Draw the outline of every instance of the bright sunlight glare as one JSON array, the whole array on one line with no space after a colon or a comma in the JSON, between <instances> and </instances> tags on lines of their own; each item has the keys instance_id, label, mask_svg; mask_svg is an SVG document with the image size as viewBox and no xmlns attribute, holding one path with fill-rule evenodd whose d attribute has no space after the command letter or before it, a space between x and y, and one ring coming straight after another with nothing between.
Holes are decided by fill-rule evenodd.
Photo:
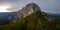
<instances>
[{"instance_id":1,"label":"bright sunlight glare","mask_svg":"<svg viewBox=\"0 0 60 30\"><path fill-rule=\"evenodd\" d=\"M11 12L6 9L12 8L11 7L7 5L3 5L1 6L0 7L0 12Z\"/></svg>"}]
</instances>

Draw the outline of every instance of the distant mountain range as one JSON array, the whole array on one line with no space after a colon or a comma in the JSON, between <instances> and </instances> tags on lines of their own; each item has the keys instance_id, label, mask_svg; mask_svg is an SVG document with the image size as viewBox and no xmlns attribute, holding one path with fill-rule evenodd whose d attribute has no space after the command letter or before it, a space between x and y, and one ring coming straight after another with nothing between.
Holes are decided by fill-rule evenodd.
<instances>
[{"instance_id":1,"label":"distant mountain range","mask_svg":"<svg viewBox=\"0 0 60 30\"><path fill-rule=\"evenodd\" d=\"M60 16L60 14L51 14L51 16L53 16L55 18L59 18Z\"/></svg>"},{"instance_id":2,"label":"distant mountain range","mask_svg":"<svg viewBox=\"0 0 60 30\"><path fill-rule=\"evenodd\" d=\"M4 12L0 13L0 24L5 24L10 22L13 21L14 17L15 19L16 13L17 12Z\"/></svg>"}]
</instances>

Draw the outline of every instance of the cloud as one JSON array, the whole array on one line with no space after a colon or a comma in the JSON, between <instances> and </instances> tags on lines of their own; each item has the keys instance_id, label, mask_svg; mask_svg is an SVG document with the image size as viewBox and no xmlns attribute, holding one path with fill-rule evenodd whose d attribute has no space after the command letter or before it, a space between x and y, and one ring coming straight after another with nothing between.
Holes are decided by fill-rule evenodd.
<instances>
[{"instance_id":1,"label":"cloud","mask_svg":"<svg viewBox=\"0 0 60 30\"><path fill-rule=\"evenodd\" d=\"M41 10L43 10L47 12L49 12L49 11L53 13L60 13L60 0L0 0L0 3L10 4L13 5L12 8L11 8L12 10L18 10L24 7L25 5L29 3L33 3L33 2L37 4L40 6ZM46 10L47 10L47 11Z\"/></svg>"}]
</instances>

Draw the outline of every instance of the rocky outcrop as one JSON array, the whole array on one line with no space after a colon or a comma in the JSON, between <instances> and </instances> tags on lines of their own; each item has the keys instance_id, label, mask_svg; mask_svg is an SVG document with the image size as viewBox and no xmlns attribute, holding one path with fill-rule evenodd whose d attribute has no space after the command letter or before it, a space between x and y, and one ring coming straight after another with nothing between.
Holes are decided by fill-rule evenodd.
<instances>
[{"instance_id":1,"label":"rocky outcrop","mask_svg":"<svg viewBox=\"0 0 60 30\"><path fill-rule=\"evenodd\" d=\"M30 15L30 14L34 13L38 11L42 12L38 14L42 14L43 15L45 19L48 19L46 20L51 22L53 19L51 15L50 17L50 15L46 13L41 11L40 7L36 4L35 3L32 3L28 4L20 10L17 12L17 18L19 18L20 19Z\"/></svg>"},{"instance_id":2,"label":"rocky outcrop","mask_svg":"<svg viewBox=\"0 0 60 30\"><path fill-rule=\"evenodd\" d=\"M19 18L23 18L37 11L41 11L38 5L34 3L29 3L31 4L28 4L23 8L17 12L17 17Z\"/></svg>"}]
</instances>

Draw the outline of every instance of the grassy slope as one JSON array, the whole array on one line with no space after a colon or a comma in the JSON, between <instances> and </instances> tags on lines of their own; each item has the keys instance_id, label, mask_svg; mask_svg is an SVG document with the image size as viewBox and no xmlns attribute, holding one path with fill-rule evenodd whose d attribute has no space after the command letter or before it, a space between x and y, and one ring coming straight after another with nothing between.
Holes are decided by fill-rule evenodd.
<instances>
[{"instance_id":1,"label":"grassy slope","mask_svg":"<svg viewBox=\"0 0 60 30\"><path fill-rule=\"evenodd\" d=\"M11 24L1 25L0 26L0 30L15 30L16 28L16 23L9 23Z\"/></svg>"}]
</instances>

